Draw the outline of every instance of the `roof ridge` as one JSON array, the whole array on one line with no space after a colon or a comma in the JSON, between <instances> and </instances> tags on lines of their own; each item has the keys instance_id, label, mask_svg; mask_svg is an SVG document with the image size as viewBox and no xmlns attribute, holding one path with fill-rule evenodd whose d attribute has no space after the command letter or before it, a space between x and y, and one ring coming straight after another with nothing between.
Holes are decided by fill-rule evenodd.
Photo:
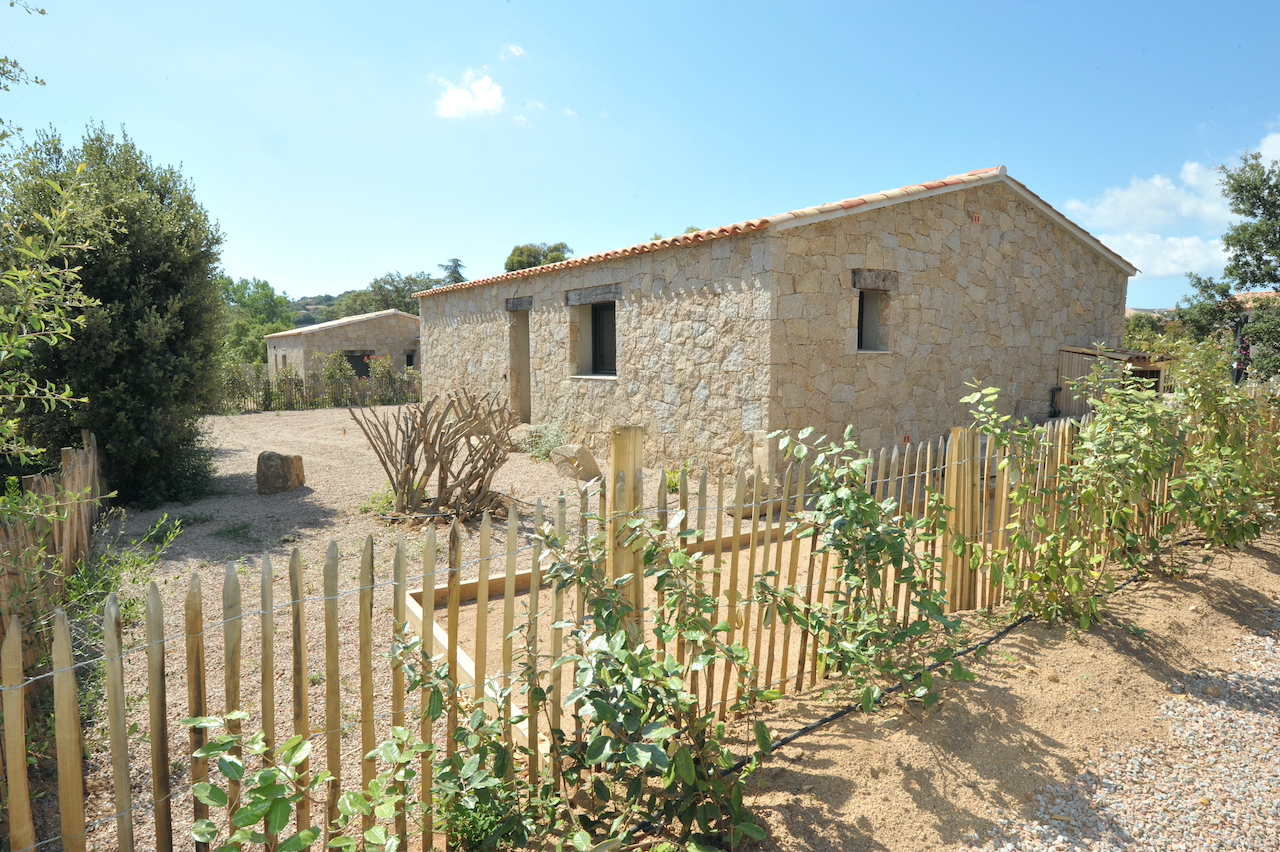
<instances>
[{"instance_id":1,"label":"roof ridge","mask_svg":"<svg viewBox=\"0 0 1280 852\"><path fill-rule=\"evenodd\" d=\"M342 317L333 320L297 327L263 336L267 338L275 338L295 335L332 327L374 317L395 314L418 320L418 316L395 308L387 309Z\"/></svg>"}]
</instances>

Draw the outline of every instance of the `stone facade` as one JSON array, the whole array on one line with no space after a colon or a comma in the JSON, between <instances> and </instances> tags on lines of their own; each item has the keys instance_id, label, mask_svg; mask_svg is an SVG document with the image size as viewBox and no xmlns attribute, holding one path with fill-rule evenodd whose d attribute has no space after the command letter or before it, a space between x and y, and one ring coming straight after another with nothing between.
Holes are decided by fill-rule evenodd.
<instances>
[{"instance_id":1,"label":"stone facade","mask_svg":"<svg viewBox=\"0 0 1280 852\"><path fill-rule=\"evenodd\" d=\"M458 289L444 297L422 296L424 315L422 324L424 397L463 385L482 392L501 391L515 401L515 329L519 307L527 305L530 422L561 424L568 442L586 445L595 455L607 457L610 427L639 423L646 427L646 456L724 467L739 461L742 434L764 429L770 378L769 342L770 294L762 279L764 242L749 240L718 240L698 245L669 249L619 261L571 268L521 279ZM595 375L582 369L583 306L566 304L566 294L615 284L617 376Z\"/></svg>"},{"instance_id":2,"label":"stone facade","mask_svg":"<svg viewBox=\"0 0 1280 852\"><path fill-rule=\"evenodd\" d=\"M420 363L419 340L419 317L395 309L344 318L266 335L268 372L273 378L279 371L292 367L299 375L321 369L326 358L334 351L348 353L355 361L367 356L391 358L393 370L398 372Z\"/></svg>"},{"instance_id":3,"label":"stone facade","mask_svg":"<svg viewBox=\"0 0 1280 852\"><path fill-rule=\"evenodd\" d=\"M1050 389L1057 384L1060 346L1121 345L1128 273L1054 221L1005 183L993 183L780 231L777 238L786 242L769 273L778 313L771 326L777 388L768 417L772 428L798 429L807 426L837 436L851 423L860 444L868 448L933 437L970 421L967 408L959 402L970 381L1003 389L1007 411L1017 417L1045 418L1050 409ZM884 288L881 353L857 350L857 302L851 270L893 270L897 281L872 283Z\"/></svg>"},{"instance_id":4,"label":"stone facade","mask_svg":"<svg viewBox=\"0 0 1280 852\"><path fill-rule=\"evenodd\" d=\"M1017 416L1044 417L1057 376L1059 346L1121 343L1127 280L1134 269L998 170L939 191L913 187L877 204L821 207L729 228L684 245L652 245L421 294L424 396L459 386L508 394L514 409L534 423L561 423L567 440L606 455L611 426L644 425L647 463L676 465L684 461L721 470L764 461L764 436L773 430L812 427L837 437L851 423L864 447L931 438L969 420L960 399L972 381L1005 389L1004 405ZM592 374L590 304L613 303L616 311L616 376ZM859 347L859 287L864 294L863 346Z\"/></svg>"}]
</instances>

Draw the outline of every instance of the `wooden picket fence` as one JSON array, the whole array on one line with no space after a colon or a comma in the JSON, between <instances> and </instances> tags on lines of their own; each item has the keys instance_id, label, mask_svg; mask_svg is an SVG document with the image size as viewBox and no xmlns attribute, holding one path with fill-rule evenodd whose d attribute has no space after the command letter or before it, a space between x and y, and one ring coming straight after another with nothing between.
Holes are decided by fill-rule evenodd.
<instances>
[{"instance_id":1,"label":"wooden picket fence","mask_svg":"<svg viewBox=\"0 0 1280 852\"><path fill-rule=\"evenodd\" d=\"M665 473L647 487L641 469L642 431L635 426L613 432L611 480L523 512L513 505L504 524L486 515L479 527L479 559L464 561L461 531L455 522L441 542L428 526L418 573L402 536L391 559L389 579L379 580L372 537L366 543L353 576L335 545L329 545L319 589L297 550L280 573L265 555L261 562L261 600L246 608L236 567L224 571L220 610L209 619L198 573L187 586L182 623L166 623L160 588L153 582L146 595L145 639L127 649L115 596L107 604L101 658L75 661L66 614L54 616L52 682L60 825L37 837L26 768L26 698L35 682L25 677L20 652L23 625L12 619L0 656L4 719L3 746L10 849L20 852L59 837L63 850L170 848L186 845L192 821L211 816L190 790L210 773L207 763L191 756L207 739L204 729L181 730L175 720L244 709L251 715L243 730L262 729L270 745L297 734L317 743L304 773L327 770L333 778L315 798L297 804L295 826L328 825L343 791L367 785L378 769L367 756L394 726L416 726L423 740L450 743L455 717L433 727L423 711L427 694L410 695L401 663L390 651L405 623L448 661L453 678L497 719L528 713L511 738L535 746L527 770L533 778L549 770L538 754L546 724L557 728L576 708L564 705L568 674L546 672L547 707L498 706L495 694L510 682L519 652L510 636L523 625L534 656L545 667L566 649L565 619L581 617L581 596L548 588L541 576L542 544L532 532L548 522L561 536L607 534L610 577L637 573L640 555L625 545L627 520L639 515L692 531L687 548L704 554L702 582L720 603L719 617L731 625L730 639L751 651L751 665L742 669L722 664L694 674L689 687L723 718L745 689L767 688L792 693L814 686L822 675L816 638L757 603L757 583L798 589L810 604L836 593L838 567L787 524L809 503L804 470L792 466L771 482L760 472L735 476L681 472L677 494L669 494ZM943 439L872 452L865 485L876 497L919 512L929 491L941 493L950 510L948 534L928 546L941 561L951 610L997 605L1002 592L954 552L951 541L962 536L972 548L1002 548L1011 520L1008 471L976 430L957 429ZM85 811L85 731L98 738L106 731L98 777L109 776L111 795L90 820ZM81 730L76 673L93 665L105 669L105 706L91 728ZM1046 483L1068 456L1075 425L1051 422L1041 443L1037 475ZM421 787L408 798L431 803L431 764L423 758ZM633 582L637 606L653 605L653 587ZM423 831L424 850L444 841L428 824ZM893 602L903 620L914 617L905 600ZM392 821L400 834L410 832L403 811ZM359 684L343 678L354 660ZM276 585L287 586L287 601L276 601ZM577 504L575 528L570 528L570 499ZM212 815L224 825L230 814ZM664 649L682 657L685 648Z\"/></svg>"},{"instance_id":2,"label":"wooden picket fence","mask_svg":"<svg viewBox=\"0 0 1280 852\"><path fill-rule=\"evenodd\" d=\"M229 366L223 378L222 397L217 406L217 414L231 414L368 405L397 405L421 401L421 377L412 369L393 374L343 378L328 377L320 370L301 375L292 371L272 376L268 374L265 364Z\"/></svg>"},{"instance_id":3,"label":"wooden picket fence","mask_svg":"<svg viewBox=\"0 0 1280 852\"><path fill-rule=\"evenodd\" d=\"M26 616L34 607L47 612L48 607L39 607L40 602L59 591L78 563L89 551L90 536L101 514L103 493L96 437L86 430L82 433L83 449L61 448L61 470L56 474L29 475L21 479L23 492L38 495L53 511L55 518L43 517L8 523L0 522L0 642L4 638L9 615L20 613ZM41 653L41 648L29 643L24 651L23 664L29 667Z\"/></svg>"}]
</instances>

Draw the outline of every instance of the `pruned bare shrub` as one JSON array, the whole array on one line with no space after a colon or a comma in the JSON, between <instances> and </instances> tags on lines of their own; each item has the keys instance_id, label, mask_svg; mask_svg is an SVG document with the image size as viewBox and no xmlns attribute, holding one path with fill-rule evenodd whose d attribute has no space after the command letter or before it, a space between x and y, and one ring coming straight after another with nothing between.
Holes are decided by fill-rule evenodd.
<instances>
[{"instance_id":1,"label":"pruned bare shrub","mask_svg":"<svg viewBox=\"0 0 1280 852\"><path fill-rule=\"evenodd\" d=\"M365 435L391 481L396 513L407 515L422 514L430 515L449 514L464 518L498 507L500 496L490 488L493 476L507 459L510 448L508 434L516 419L506 404L495 394L474 395L465 389L449 393L442 403L440 394L424 402L381 413L361 407L347 409Z\"/></svg>"}]
</instances>

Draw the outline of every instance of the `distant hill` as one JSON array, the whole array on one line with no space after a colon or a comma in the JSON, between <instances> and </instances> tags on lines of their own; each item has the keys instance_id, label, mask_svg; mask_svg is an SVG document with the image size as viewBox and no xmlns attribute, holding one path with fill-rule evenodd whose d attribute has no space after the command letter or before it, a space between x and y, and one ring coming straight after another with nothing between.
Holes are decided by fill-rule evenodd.
<instances>
[{"instance_id":1,"label":"distant hill","mask_svg":"<svg viewBox=\"0 0 1280 852\"><path fill-rule=\"evenodd\" d=\"M289 302L289 308L293 313L293 318L295 327L305 326L327 321L337 318L333 309L336 302L344 296L358 291L348 290L336 296L330 295L313 296L300 298Z\"/></svg>"}]
</instances>

